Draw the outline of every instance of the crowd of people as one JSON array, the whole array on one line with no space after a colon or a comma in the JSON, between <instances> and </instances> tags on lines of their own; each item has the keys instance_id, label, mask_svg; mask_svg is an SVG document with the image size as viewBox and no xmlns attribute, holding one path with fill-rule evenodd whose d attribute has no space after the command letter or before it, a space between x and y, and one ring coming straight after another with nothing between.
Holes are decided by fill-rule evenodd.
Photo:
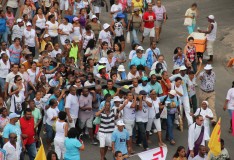
<instances>
[{"instance_id":1,"label":"crowd of people","mask_svg":"<svg viewBox=\"0 0 234 160\"><path fill-rule=\"evenodd\" d=\"M174 146L179 138L174 136L174 126L183 131L185 118L189 126L188 137L188 150L181 146L179 146L172 160L204 160L207 155L206 145L209 140L212 131L211 124L215 125L217 121L215 106L215 73L212 69L213 53L213 46L216 38L217 24L213 15L207 17L209 25L207 31L197 30L201 33L205 33L207 37L207 51L210 59L203 69L204 62L202 53L197 53L193 36L188 38L184 48L176 47L174 51L172 73L168 67L163 54L157 46L160 40L163 25L168 19L165 7L160 0L151 1L133 0L110 0L110 23L102 23L101 10L105 6L108 11L109 2L102 0L41 0L25 0L22 5L20 1L8 0L2 3L0 14L0 36L1 40L0 61L0 84L1 88L0 107L0 135L1 155L5 156L7 160L23 160L28 156L30 160L34 160L38 149L41 144L40 137L46 140L47 160L80 160L80 151L85 150L85 144L100 145L100 160L107 160L106 155L109 149L113 152L113 160L124 160L135 153L133 144L143 148L144 151L149 150L149 142L161 147L166 147L165 141ZM189 34L195 31L198 5L194 2L185 14L186 24ZM224 106L224 110L228 109L231 118L233 110L233 88L228 91ZM213 156L212 160L229 160L228 152L224 147L224 142L222 139L222 153L217 157ZM148 37L150 41L149 48L144 49L142 44ZM150 135L157 133L158 142L152 142ZM129 54L125 52L128 47L132 48ZM166 130L166 135L162 134L162 130ZM130 41L126 35L131 34ZM230 124L230 133L232 129Z\"/></svg>"}]
</instances>

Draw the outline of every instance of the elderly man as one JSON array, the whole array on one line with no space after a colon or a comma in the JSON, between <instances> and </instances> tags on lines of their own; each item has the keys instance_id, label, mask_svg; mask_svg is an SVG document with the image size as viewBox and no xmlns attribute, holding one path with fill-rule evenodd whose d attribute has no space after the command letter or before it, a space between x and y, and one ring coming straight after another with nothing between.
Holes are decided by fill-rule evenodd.
<instances>
[{"instance_id":1,"label":"elderly man","mask_svg":"<svg viewBox=\"0 0 234 160\"><path fill-rule=\"evenodd\" d=\"M199 101L200 103L204 101L208 101L210 109L211 109L214 116L214 119L212 120L212 124L215 125L217 120L217 117L215 109L215 90L214 92L215 80L216 76L214 72L212 70L213 67L209 64L207 64L204 68L205 71L201 72L199 76L199 78L201 81L201 83L199 95Z\"/></svg>"},{"instance_id":2,"label":"elderly man","mask_svg":"<svg viewBox=\"0 0 234 160\"><path fill-rule=\"evenodd\" d=\"M217 24L214 19L214 15L210 15L206 18L208 18L209 26L208 25L208 30L206 31L198 30L198 32L203 33L205 33L207 37L207 43L206 47L208 56L210 56L209 60L208 61L212 62L213 60L213 49L214 41L216 40L217 28Z\"/></svg>"},{"instance_id":3,"label":"elderly man","mask_svg":"<svg viewBox=\"0 0 234 160\"><path fill-rule=\"evenodd\" d=\"M9 140L3 147L3 149L6 153L6 159L9 160L18 160L20 159L20 155L21 151L20 147L18 143L16 143L17 139L17 135L14 133L10 133L9 136Z\"/></svg>"}]
</instances>

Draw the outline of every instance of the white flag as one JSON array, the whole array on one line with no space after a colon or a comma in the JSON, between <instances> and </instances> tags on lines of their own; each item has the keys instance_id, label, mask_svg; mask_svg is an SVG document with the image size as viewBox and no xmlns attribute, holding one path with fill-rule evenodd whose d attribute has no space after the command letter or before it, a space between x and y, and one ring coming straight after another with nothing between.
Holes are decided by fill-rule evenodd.
<instances>
[{"instance_id":1,"label":"white flag","mask_svg":"<svg viewBox=\"0 0 234 160\"><path fill-rule=\"evenodd\" d=\"M157 147L159 148L152 149L144 152L138 153L138 155L141 159L142 160L166 160L167 150L168 152L167 147Z\"/></svg>"}]
</instances>

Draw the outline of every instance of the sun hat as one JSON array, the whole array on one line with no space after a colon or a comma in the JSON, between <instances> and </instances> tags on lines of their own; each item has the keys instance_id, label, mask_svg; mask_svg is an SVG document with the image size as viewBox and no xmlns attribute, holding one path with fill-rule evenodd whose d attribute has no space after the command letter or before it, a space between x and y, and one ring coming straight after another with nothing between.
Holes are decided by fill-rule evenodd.
<instances>
[{"instance_id":1,"label":"sun hat","mask_svg":"<svg viewBox=\"0 0 234 160\"><path fill-rule=\"evenodd\" d=\"M121 120L120 119L117 123L118 126L124 126L125 125L123 121Z\"/></svg>"},{"instance_id":2,"label":"sun hat","mask_svg":"<svg viewBox=\"0 0 234 160\"><path fill-rule=\"evenodd\" d=\"M106 29L111 26L107 23L106 22L103 26L104 29Z\"/></svg>"},{"instance_id":3,"label":"sun hat","mask_svg":"<svg viewBox=\"0 0 234 160\"><path fill-rule=\"evenodd\" d=\"M182 71L182 70L186 70L187 68L183 65L184 66L180 66L179 70Z\"/></svg>"},{"instance_id":4,"label":"sun hat","mask_svg":"<svg viewBox=\"0 0 234 160\"><path fill-rule=\"evenodd\" d=\"M118 69L116 70L124 72L125 70L124 65L119 65Z\"/></svg>"},{"instance_id":5,"label":"sun hat","mask_svg":"<svg viewBox=\"0 0 234 160\"><path fill-rule=\"evenodd\" d=\"M170 90L168 93L174 96L176 96L176 91L174 90Z\"/></svg>"},{"instance_id":6,"label":"sun hat","mask_svg":"<svg viewBox=\"0 0 234 160\"><path fill-rule=\"evenodd\" d=\"M205 70L209 70L213 69L213 68L211 64L207 64L204 68Z\"/></svg>"},{"instance_id":7,"label":"sun hat","mask_svg":"<svg viewBox=\"0 0 234 160\"><path fill-rule=\"evenodd\" d=\"M21 18L18 18L16 22L19 23L23 21Z\"/></svg>"},{"instance_id":8,"label":"sun hat","mask_svg":"<svg viewBox=\"0 0 234 160\"><path fill-rule=\"evenodd\" d=\"M107 59L104 57L102 57L98 62L102 64L105 63L106 64L107 63Z\"/></svg>"},{"instance_id":9,"label":"sun hat","mask_svg":"<svg viewBox=\"0 0 234 160\"><path fill-rule=\"evenodd\" d=\"M94 18L98 19L96 15L92 15L91 19L96 19Z\"/></svg>"},{"instance_id":10,"label":"sun hat","mask_svg":"<svg viewBox=\"0 0 234 160\"><path fill-rule=\"evenodd\" d=\"M173 67L173 71L174 70L180 69L180 66L176 65L174 65Z\"/></svg>"},{"instance_id":11,"label":"sun hat","mask_svg":"<svg viewBox=\"0 0 234 160\"><path fill-rule=\"evenodd\" d=\"M208 19L214 20L215 16L214 18L214 15L210 15L206 18L210 18Z\"/></svg>"}]
</instances>

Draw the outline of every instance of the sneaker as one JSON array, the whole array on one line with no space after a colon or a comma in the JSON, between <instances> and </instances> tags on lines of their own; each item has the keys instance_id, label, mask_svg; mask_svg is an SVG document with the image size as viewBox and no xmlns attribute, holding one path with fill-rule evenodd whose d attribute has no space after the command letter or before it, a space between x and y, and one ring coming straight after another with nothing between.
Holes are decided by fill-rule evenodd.
<instances>
[{"instance_id":1,"label":"sneaker","mask_svg":"<svg viewBox=\"0 0 234 160\"><path fill-rule=\"evenodd\" d=\"M97 145L99 143L93 140L92 143L92 145Z\"/></svg>"},{"instance_id":2,"label":"sneaker","mask_svg":"<svg viewBox=\"0 0 234 160\"><path fill-rule=\"evenodd\" d=\"M158 132L155 128L153 131L153 133L157 133Z\"/></svg>"}]
</instances>

